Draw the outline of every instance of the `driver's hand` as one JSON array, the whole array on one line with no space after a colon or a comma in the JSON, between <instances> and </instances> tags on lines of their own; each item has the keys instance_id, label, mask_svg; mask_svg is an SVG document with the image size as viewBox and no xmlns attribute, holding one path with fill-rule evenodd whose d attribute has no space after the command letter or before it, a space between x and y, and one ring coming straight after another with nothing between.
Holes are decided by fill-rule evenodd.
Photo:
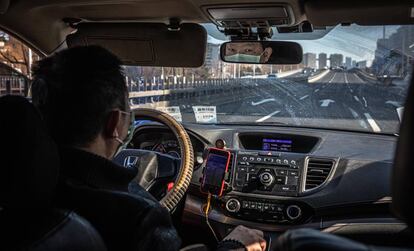
<instances>
[{"instance_id":1,"label":"driver's hand","mask_svg":"<svg viewBox=\"0 0 414 251\"><path fill-rule=\"evenodd\" d=\"M230 239L236 240L240 242L246 247L247 251L261 251L266 250L266 241L265 241L263 232L259 230L253 229L248 228L241 225L239 225L228 235L223 240Z\"/></svg>"}]
</instances>

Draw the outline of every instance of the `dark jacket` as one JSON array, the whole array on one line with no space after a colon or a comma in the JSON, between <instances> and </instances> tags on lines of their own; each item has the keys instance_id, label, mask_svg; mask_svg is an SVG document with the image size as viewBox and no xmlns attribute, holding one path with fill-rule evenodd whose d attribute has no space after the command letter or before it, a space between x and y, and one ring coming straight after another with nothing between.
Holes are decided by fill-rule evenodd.
<instances>
[{"instance_id":1,"label":"dark jacket","mask_svg":"<svg viewBox=\"0 0 414 251\"><path fill-rule=\"evenodd\" d=\"M96 228L103 238L109 250L151 250L174 251L179 250L181 242L176 230L172 224L168 211L159 204L150 194L140 187L132 194L128 192L128 184L135 177L136 171L119 166L106 159L88 152L71 148L60 148L61 160L61 180L57 194L57 203L62 207L71 209L88 220Z\"/></svg>"}]
</instances>

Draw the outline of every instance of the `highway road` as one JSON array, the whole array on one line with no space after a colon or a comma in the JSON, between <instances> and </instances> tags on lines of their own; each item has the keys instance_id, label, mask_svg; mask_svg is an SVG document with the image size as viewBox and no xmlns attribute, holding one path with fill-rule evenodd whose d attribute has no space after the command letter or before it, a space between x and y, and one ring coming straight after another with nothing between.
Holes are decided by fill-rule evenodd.
<instances>
[{"instance_id":1,"label":"highway road","mask_svg":"<svg viewBox=\"0 0 414 251\"><path fill-rule=\"evenodd\" d=\"M402 107L405 99L406 87L388 86L370 79L356 71L336 71L331 71L315 82L309 83L305 80L301 81L295 78L273 79L240 80L242 86L244 81L256 81L255 85L247 87L233 93L218 93L214 95L193 97L189 99L181 99L169 101L169 106L180 106L184 121L195 122L194 114L191 105L217 106L217 122L226 123L248 122L257 123L280 123L298 126L320 127L359 130L380 133L393 133L398 131L399 119L397 108ZM291 77L299 77L295 75Z\"/></svg>"}]
</instances>

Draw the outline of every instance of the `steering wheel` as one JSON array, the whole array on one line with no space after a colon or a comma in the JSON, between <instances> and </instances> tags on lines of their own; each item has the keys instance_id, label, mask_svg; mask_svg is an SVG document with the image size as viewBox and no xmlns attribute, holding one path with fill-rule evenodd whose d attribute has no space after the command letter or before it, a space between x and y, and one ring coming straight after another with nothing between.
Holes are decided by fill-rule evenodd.
<instances>
[{"instance_id":1,"label":"steering wheel","mask_svg":"<svg viewBox=\"0 0 414 251\"><path fill-rule=\"evenodd\" d=\"M179 123L171 116L163 112L157 110L145 108L134 109L135 118L145 119L161 123L169 128L173 133L177 139L181 150L181 160L172 156L153 151L137 149L125 149L121 151L115 156L114 160L117 164L122 165L128 168L137 168L137 174L130 186L134 184L138 184L153 195L159 200L161 205L165 207L170 212L174 209L183 197L189 186L193 174L194 158L193 149L190 138L183 126ZM167 184L174 182L172 188L171 186L165 194Z\"/></svg>"}]
</instances>

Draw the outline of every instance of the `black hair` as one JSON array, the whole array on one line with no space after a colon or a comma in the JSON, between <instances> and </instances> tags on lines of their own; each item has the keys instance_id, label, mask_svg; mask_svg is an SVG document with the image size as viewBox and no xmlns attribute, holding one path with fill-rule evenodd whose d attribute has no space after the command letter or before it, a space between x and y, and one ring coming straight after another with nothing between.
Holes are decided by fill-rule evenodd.
<instances>
[{"instance_id":1,"label":"black hair","mask_svg":"<svg viewBox=\"0 0 414 251\"><path fill-rule=\"evenodd\" d=\"M74 146L85 146L96 138L103 130L110 111L114 109L126 110L127 102L127 90L121 61L113 54L102 47L93 46L71 48L61 51L36 63L33 68L32 99L34 105L38 107L46 122L54 139L59 144Z\"/></svg>"}]
</instances>

